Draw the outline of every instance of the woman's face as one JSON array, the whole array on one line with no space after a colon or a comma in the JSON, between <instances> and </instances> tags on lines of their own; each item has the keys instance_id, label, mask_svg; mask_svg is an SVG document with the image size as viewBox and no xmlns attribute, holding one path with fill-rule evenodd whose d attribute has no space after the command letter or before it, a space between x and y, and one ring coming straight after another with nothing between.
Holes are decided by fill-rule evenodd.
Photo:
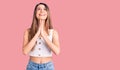
<instances>
[{"instance_id":1,"label":"woman's face","mask_svg":"<svg viewBox=\"0 0 120 70\"><path fill-rule=\"evenodd\" d=\"M36 16L38 20L43 19L45 20L47 17L47 13L46 9L44 5L39 5L37 8L36 12Z\"/></svg>"}]
</instances>

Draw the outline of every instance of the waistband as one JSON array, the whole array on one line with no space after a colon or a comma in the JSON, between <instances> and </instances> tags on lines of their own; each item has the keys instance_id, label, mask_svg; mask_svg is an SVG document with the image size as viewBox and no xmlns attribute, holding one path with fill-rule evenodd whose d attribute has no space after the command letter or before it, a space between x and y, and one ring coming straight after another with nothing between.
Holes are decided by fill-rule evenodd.
<instances>
[{"instance_id":1,"label":"waistband","mask_svg":"<svg viewBox=\"0 0 120 70\"><path fill-rule=\"evenodd\" d=\"M48 66L53 65L53 62L51 61L44 63L36 63L30 60L29 61L28 65L31 65L35 67L44 67Z\"/></svg>"}]
</instances>

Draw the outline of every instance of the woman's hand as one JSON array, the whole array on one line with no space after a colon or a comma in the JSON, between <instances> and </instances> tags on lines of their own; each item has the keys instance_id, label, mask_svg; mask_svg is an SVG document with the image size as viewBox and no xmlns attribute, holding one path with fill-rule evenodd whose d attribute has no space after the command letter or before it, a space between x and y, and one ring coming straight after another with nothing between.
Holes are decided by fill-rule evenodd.
<instances>
[{"instance_id":1,"label":"woman's hand","mask_svg":"<svg viewBox=\"0 0 120 70\"><path fill-rule=\"evenodd\" d=\"M43 37L47 36L45 34L45 29L44 31L45 27L44 29L45 20L40 20L39 26L38 30L40 31L40 35Z\"/></svg>"},{"instance_id":2,"label":"woman's hand","mask_svg":"<svg viewBox=\"0 0 120 70\"><path fill-rule=\"evenodd\" d=\"M43 37L47 36L45 34L44 26L41 26L41 28L40 33L42 37Z\"/></svg>"}]
</instances>

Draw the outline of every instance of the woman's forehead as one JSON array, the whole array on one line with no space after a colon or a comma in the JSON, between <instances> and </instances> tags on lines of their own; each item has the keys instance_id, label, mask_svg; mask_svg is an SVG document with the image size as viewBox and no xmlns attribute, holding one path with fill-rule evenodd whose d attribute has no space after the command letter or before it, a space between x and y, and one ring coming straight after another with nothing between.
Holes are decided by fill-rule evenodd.
<instances>
[{"instance_id":1,"label":"woman's forehead","mask_svg":"<svg viewBox=\"0 0 120 70\"><path fill-rule=\"evenodd\" d=\"M38 8L47 8L43 5L42 4L38 5L37 9Z\"/></svg>"}]
</instances>

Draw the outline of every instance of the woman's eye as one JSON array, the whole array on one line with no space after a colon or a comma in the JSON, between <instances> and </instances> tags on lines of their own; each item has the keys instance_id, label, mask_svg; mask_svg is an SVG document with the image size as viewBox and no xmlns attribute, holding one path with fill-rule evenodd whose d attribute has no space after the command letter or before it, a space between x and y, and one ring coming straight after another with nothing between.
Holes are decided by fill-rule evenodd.
<instances>
[{"instance_id":1,"label":"woman's eye","mask_svg":"<svg viewBox=\"0 0 120 70\"><path fill-rule=\"evenodd\" d=\"M36 9L39 10L43 10L40 8ZM46 8L42 9L46 11L47 9Z\"/></svg>"},{"instance_id":2,"label":"woman's eye","mask_svg":"<svg viewBox=\"0 0 120 70\"><path fill-rule=\"evenodd\" d=\"M39 7L37 10L41 10Z\"/></svg>"},{"instance_id":3,"label":"woman's eye","mask_svg":"<svg viewBox=\"0 0 120 70\"><path fill-rule=\"evenodd\" d=\"M46 8L43 10L48 10Z\"/></svg>"}]
</instances>

